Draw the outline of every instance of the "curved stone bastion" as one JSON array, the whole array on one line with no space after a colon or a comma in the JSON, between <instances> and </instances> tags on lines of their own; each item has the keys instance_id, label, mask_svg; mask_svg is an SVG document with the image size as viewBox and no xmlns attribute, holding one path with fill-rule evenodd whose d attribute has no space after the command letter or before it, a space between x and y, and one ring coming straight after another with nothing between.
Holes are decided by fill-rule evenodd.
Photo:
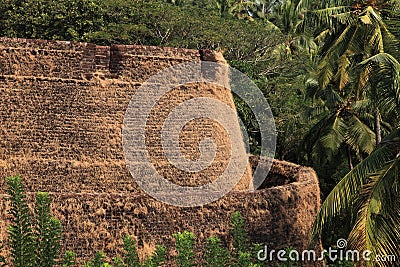
<instances>
[{"instance_id":1,"label":"curved stone bastion","mask_svg":"<svg viewBox=\"0 0 400 267\"><path fill-rule=\"evenodd\" d=\"M154 200L141 190L128 170L123 151L121 134L125 111L136 90L151 76L166 68L183 62L206 61L226 63L221 54L211 51L126 45L99 46L87 43L0 38L0 241L6 239L7 215L8 205L4 181L7 176L19 175L23 178L30 200L37 191L50 192L52 200L52 212L62 221L64 230L62 248L76 251L80 259L88 259L97 251L102 251L113 257L126 233L137 238L140 254L150 253L158 243L172 247L173 241L172 234L188 230L196 234L199 248L210 235L219 236L228 245L229 219L233 211L240 211L247 223L246 227L253 241L266 244L273 249L293 247L299 250L307 248L309 231L320 205L320 194L317 177L312 169L281 161L274 161L268 176L260 188L252 192L248 190L252 180L251 166L258 160L253 156L240 181L231 192L219 200L203 206L187 208L173 206ZM164 121L174 107L187 100L198 97L216 98L235 110L231 91L216 85L195 83L179 86L162 97L154 107L146 127L146 145L153 164L159 173L173 183L196 187L213 181L226 169L231 152L227 133L214 121L202 118L185 125L180 136L183 154L195 159L199 156L199 142L205 138L212 138L217 148L214 160L205 170L195 173L183 171L171 165L162 152L160 133ZM268 160L262 159L260 165L268 167Z\"/></svg>"}]
</instances>

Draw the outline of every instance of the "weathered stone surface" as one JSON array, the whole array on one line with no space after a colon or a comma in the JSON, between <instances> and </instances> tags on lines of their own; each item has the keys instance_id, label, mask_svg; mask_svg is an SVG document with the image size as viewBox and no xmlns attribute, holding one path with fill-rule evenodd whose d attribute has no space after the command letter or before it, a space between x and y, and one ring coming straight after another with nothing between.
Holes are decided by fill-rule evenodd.
<instances>
[{"instance_id":1,"label":"weathered stone surface","mask_svg":"<svg viewBox=\"0 0 400 267\"><path fill-rule=\"evenodd\" d=\"M146 195L137 185L126 167L121 140L121 130L125 111L131 98L143 82L164 68L184 62L206 60L226 63L221 55L212 52L170 48L114 45L107 47L83 43L0 38L0 195L0 237L6 237L7 205L4 184L4 177L18 174L24 178L28 192L46 191L52 194L54 213L63 221L64 229L63 249L74 249L81 259L86 259L101 249L111 255L121 241L121 236L127 233L136 236L142 254L154 248L154 244L173 244L172 234L179 231L190 230L197 234L199 247L209 235L221 236L226 243L230 216L233 211L240 211L248 223L247 228L253 241L265 243L277 249L289 246L304 249L313 219L319 207L319 194L318 181L313 170L285 162L275 162L262 189L252 193L247 191L251 178L250 165L233 192L216 202L198 208L177 208L158 202ZM185 128L182 135L183 151L189 157L198 158L198 142L205 137L213 138L218 148L215 160L207 169L197 174L183 172L170 165L161 152L159 135L161 124L172 108L186 100L200 96L214 98L223 102L234 109L232 95L222 87L199 84L194 84L176 88L161 99L153 110L146 134L146 140L152 160L158 171L174 183L195 186L213 181L224 169L229 159L230 148L227 144L228 137L218 124L206 119L197 120Z\"/></svg>"}]
</instances>

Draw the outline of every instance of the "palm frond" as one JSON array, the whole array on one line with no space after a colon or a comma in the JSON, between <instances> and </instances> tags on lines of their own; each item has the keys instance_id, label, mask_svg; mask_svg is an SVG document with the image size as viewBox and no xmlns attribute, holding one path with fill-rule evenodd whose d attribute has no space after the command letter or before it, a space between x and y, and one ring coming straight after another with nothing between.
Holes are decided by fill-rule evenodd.
<instances>
[{"instance_id":1,"label":"palm frond","mask_svg":"<svg viewBox=\"0 0 400 267\"><path fill-rule=\"evenodd\" d=\"M351 62L349 59L348 55L344 54L337 60L338 70L334 78L338 83L338 88L341 92L344 89L349 82L350 80L349 73L349 69Z\"/></svg>"},{"instance_id":2,"label":"palm frond","mask_svg":"<svg viewBox=\"0 0 400 267\"><path fill-rule=\"evenodd\" d=\"M318 67L318 73L319 71L318 77L319 75L318 79L321 89L324 90L328 85L331 81L334 76L334 68L330 61L321 61L321 62Z\"/></svg>"},{"instance_id":3,"label":"palm frond","mask_svg":"<svg viewBox=\"0 0 400 267\"><path fill-rule=\"evenodd\" d=\"M381 169L369 176L369 182L363 186L360 194L357 199L357 206L358 213L356 222L349 236L349 243L352 248L361 251L368 250L372 252L372 259L378 255L399 255L398 241L400 237L400 223L398 219L397 209L399 205L399 201L398 197L400 193L398 185L399 181L400 158L392 161ZM392 266L391 263L378 263L378 266Z\"/></svg>"},{"instance_id":4,"label":"palm frond","mask_svg":"<svg viewBox=\"0 0 400 267\"><path fill-rule=\"evenodd\" d=\"M328 27L334 28L335 22L334 23L335 17L336 16L340 14L346 13L350 11L350 7L348 6L335 6L333 7L329 7L312 11L310 12L313 14L317 17L319 23L321 23L327 26Z\"/></svg>"},{"instance_id":5,"label":"palm frond","mask_svg":"<svg viewBox=\"0 0 400 267\"><path fill-rule=\"evenodd\" d=\"M362 151L368 155L372 153L375 147L375 134L368 125L361 121L358 116L353 115L348 120L349 124L348 130L346 136L346 140L349 145L355 150Z\"/></svg>"},{"instance_id":6,"label":"palm frond","mask_svg":"<svg viewBox=\"0 0 400 267\"><path fill-rule=\"evenodd\" d=\"M329 47L320 62L318 69L320 80L320 85L323 90L332 81L334 77L338 81L340 90L344 88L349 81L348 70L351 64L350 57L355 54L360 54L363 50L362 44L358 42L359 38L359 27L356 25L348 25Z\"/></svg>"},{"instance_id":7,"label":"palm frond","mask_svg":"<svg viewBox=\"0 0 400 267\"><path fill-rule=\"evenodd\" d=\"M347 210L352 206L354 199L360 192L363 186L367 184L369 175L378 171L385 167L393 158L397 152L399 141L395 142L394 140L400 140L400 129L397 129L390 135L385 138L382 142L382 146L377 148L374 152L357 165L347 174L342 179L335 187L327 197L322 205L320 210L314 222L312 230L312 239L315 240L322 232L332 219L339 215L342 211Z\"/></svg>"},{"instance_id":8,"label":"palm frond","mask_svg":"<svg viewBox=\"0 0 400 267\"><path fill-rule=\"evenodd\" d=\"M372 93L376 99L379 99L379 107L387 112L390 112L400 108L400 64L394 57L389 54L385 53L380 53L365 60L359 64L359 68L363 71L365 70L371 73L370 77L367 81L372 89Z\"/></svg>"},{"instance_id":9,"label":"palm frond","mask_svg":"<svg viewBox=\"0 0 400 267\"><path fill-rule=\"evenodd\" d=\"M369 47L370 52L369 50L370 55L381 53L385 52L384 51L384 42L382 34L381 29L380 27L375 27L370 31L369 36L369 41L368 39Z\"/></svg>"},{"instance_id":10,"label":"palm frond","mask_svg":"<svg viewBox=\"0 0 400 267\"><path fill-rule=\"evenodd\" d=\"M320 43L325 39L326 39L327 36L332 34L333 33L332 29L328 28L329 29L326 29L322 31L315 37L315 41L319 43Z\"/></svg>"},{"instance_id":11,"label":"palm frond","mask_svg":"<svg viewBox=\"0 0 400 267\"><path fill-rule=\"evenodd\" d=\"M327 130L326 134L320 137L320 142L323 147L326 151L330 151L331 154L336 154L338 150L341 146L345 139L347 126L346 125L343 119L344 118L339 117L339 114L336 114L330 126Z\"/></svg>"},{"instance_id":12,"label":"palm frond","mask_svg":"<svg viewBox=\"0 0 400 267\"><path fill-rule=\"evenodd\" d=\"M356 19L354 15L353 15L351 11L347 11L349 12L338 13L340 14L333 15L333 18L337 19L340 23L345 25L352 24L355 20Z\"/></svg>"}]
</instances>

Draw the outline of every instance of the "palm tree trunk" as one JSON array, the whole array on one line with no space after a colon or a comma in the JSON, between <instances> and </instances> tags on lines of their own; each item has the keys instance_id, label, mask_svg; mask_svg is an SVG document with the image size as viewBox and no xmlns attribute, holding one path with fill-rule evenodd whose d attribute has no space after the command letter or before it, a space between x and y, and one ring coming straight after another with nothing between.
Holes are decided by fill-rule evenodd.
<instances>
[{"instance_id":1,"label":"palm tree trunk","mask_svg":"<svg viewBox=\"0 0 400 267\"><path fill-rule=\"evenodd\" d=\"M374 113L375 119L375 133L376 145L377 147L380 143L382 138L381 133L381 120L380 113L378 108L375 109L375 115Z\"/></svg>"}]
</instances>

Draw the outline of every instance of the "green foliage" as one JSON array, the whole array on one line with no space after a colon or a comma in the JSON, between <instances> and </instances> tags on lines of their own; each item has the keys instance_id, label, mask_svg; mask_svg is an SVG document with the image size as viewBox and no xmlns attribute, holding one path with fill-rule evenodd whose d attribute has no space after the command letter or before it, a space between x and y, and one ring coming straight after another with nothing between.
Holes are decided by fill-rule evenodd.
<instances>
[{"instance_id":1,"label":"green foliage","mask_svg":"<svg viewBox=\"0 0 400 267\"><path fill-rule=\"evenodd\" d=\"M261 263L257 262L257 253L261 248L259 244L251 244L249 239L248 234L245 229L245 221L242 216L240 212L233 212L231 216L230 229L230 234L232 238L232 247L231 251L232 259L231 264L238 267L243 266L256 267L261 266Z\"/></svg>"},{"instance_id":2,"label":"green foliage","mask_svg":"<svg viewBox=\"0 0 400 267\"><path fill-rule=\"evenodd\" d=\"M251 253L239 251L238 254L235 265L233 265L238 267L241 266L252 266L252 257Z\"/></svg>"},{"instance_id":3,"label":"green foliage","mask_svg":"<svg viewBox=\"0 0 400 267\"><path fill-rule=\"evenodd\" d=\"M12 223L9 228L11 253L12 257L11 262L12 266L34 266L51 267L56 266L59 253L62 229L60 221L51 216L49 193L37 192L34 213L31 215L27 202L22 179L17 176L7 178L8 192L10 196ZM236 266L240 267L249 266L255 267L261 266L252 262L256 259L244 228L245 222L239 212L233 212L231 219L231 233L233 240L233 259L228 249L223 246L221 240L216 237L208 238L204 253L205 266L211 267ZM84 264L85 267L157 267L165 264L167 251L166 247L157 245L154 252L142 263L140 262L135 241L132 236L123 236L123 257L114 257L112 265L106 261L106 256L101 252L97 252L93 259ZM178 253L174 260L179 267L196 266L195 235L188 231L172 235L176 240L175 248ZM62 267L70 267L77 266L76 253L67 250L58 265ZM8 266L4 257L0 257L0 267ZM254 250L258 250L257 245Z\"/></svg>"},{"instance_id":4,"label":"green foliage","mask_svg":"<svg viewBox=\"0 0 400 267\"><path fill-rule=\"evenodd\" d=\"M106 263L106 258L103 252L97 252L92 260L91 260L85 264L84 263L84 267L106 267L111 266Z\"/></svg>"},{"instance_id":5,"label":"green foliage","mask_svg":"<svg viewBox=\"0 0 400 267\"><path fill-rule=\"evenodd\" d=\"M360 251L369 250L373 252L373 255L394 255L399 256L397 243L394 241L400 238L398 218L400 204L398 199L399 191L399 166L400 129L397 129L390 135L383 139L381 146L378 148L346 175L331 192L324 202L314 224L313 233L314 237L320 234L326 229L333 218L336 218L342 214L343 210L352 210L357 217L352 222L352 227L349 237L349 244ZM385 262L380 264L385 267Z\"/></svg>"},{"instance_id":6,"label":"green foliage","mask_svg":"<svg viewBox=\"0 0 400 267\"><path fill-rule=\"evenodd\" d=\"M316 38L322 44L317 58L318 64L310 74L307 84L307 95L312 102L306 110L305 115L311 126L303 138L300 150L304 164L312 165L318 174L323 195L326 196L345 174L372 152L383 136L389 134L399 123L398 109L394 102L398 101L399 92L396 86L396 54L398 58L398 41L388 29L386 22L397 23L391 7L394 1L378 1L374 3L362 1L339 1L322 1L316 5L310 6L312 1L304 1L303 7L307 10L305 19L313 21ZM350 12L351 5L355 12ZM344 216L350 218L350 213Z\"/></svg>"},{"instance_id":7,"label":"green foliage","mask_svg":"<svg viewBox=\"0 0 400 267\"><path fill-rule=\"evenodd\" d=\"M88 41L100 44L120 43L129 44L162 45L196 48L228 49L236 53L241 52L234 50L255 49L251 46L265 41L270 34L263 21L247 21L237 20L234 15L221 18L218 10L213 1L205 1L201 3L183 3L187 1L167 1L161 0L143 1L79 0L70 1L64 0L58 1L52 0L48 1L40 0L26 1L7 0L0 2L0 11L3 15L0 19L0 36L34 38L82 41ZM232 11L240 14L245 7L240 7L241 3L237 1L229 1L236 11ZM243 39L238 43L238 33ZM253 42L256 37L258 42Z\"/></svg>"},{"instance_id":8,"label":"green foliage","mask_svg":"<svg viewBox=\"0 0 400 267\"><path fill-rule=\"evenodd\" d=\"M7 192L10 196L10 206L11 208L9 212L12 217L11 224L8 229L9 239L9 244L11 251L11 263L13 267L35 267L35 248L36 250L33 228L33 222L27 202L24 188L21 177L16 176L7 178L7 183L8 187Z\"/></svg>"},{"instance_id":9,"label":"green foliage","mask_svg":"<svg viewBox=\"0 0 400 267\"><path fill-rule=\"evenodd\" d=\"M205 250L204 257L205 262L204 267L220 267L229 266L229 265L231 261L230 253L224 248L220 239L216 237L211 237L207 239L207 242Z\"/></svg>"},{"instance_id":10,"label":"green foliage","mask_svg":"<svg viewBox=\"0 0 400 267\"><path fill-rule=\"evenodd\" d=\"M65 251L61 266L64 267L72 267L76 266L76 256L77 256L75 252L67 250L68 251Z\"/></svg>"},{"instance_id":11,"label":"green foliage","mask_svg":"<svg viewBox=\"0 0 400 267\"><path fill-rule=\"evenodd\" d=\"M127 267L140 267L141 265L139 259L138 253L137 252L136 243L132 236L125 236L123 239L123 244L124 252L123 259Z\"/></svg>"},{"instance_id":12,"label":"green foliage","mask_svg":"<svg viewBox=\"0 0 400 267\"><path fill-rule=\"evenodd\" d=\"M106 262L105 255L101 252L97 252L94 258L90 261L86 263L85 267L95 267L99 266L104 267L108 266L119 267L156 267L161 266L165 263L166 251L166 247L157 245L155 250L152 255L147 258L143 263L140 262L137 250L136 243L132 236L127 235L123 237L123 254L122 258L118 257L113 258L113 265Z\"/></svg>"},{"instance_id":13,"label":"green foliage","mask_svg":"<svg viewBox=\"0 0 400 267\"><path fill-rule=\"evenodd\" d=\"M60 221L51 216L50 207L50 198L48 193L37 193L34 212L32 215L28 206L25 191L22 180L19 176L7 178L7 192L10 196L10 206L11 224L8 229L9 235L9 245L11 252L11 265L15 267L19 266L23 266L27 267L32 266L51 267L55 266L59 253L62 229ZM67 262L62 266L74 266ZM1 259L3 260L5 265L5 259Z\"/></svg>"},{"instance_id":14,"label":"green foliage","mask_svg":"<svg viewBox=\"0 0 400 267\"><path fill-rule=\"evenodd\" d=\"M240 213L241 212L233 212L231 216L231 229L230 233L233 239L232 243L233 247L232 252L234 257L239 257L240 253L246 253L248 252L250 247L248 235L244 227L245 226L245 222L243 218Z\"/></svg>"},{"instance_id":15,"label":"green foliage","mask_svg":"<svg viewBox=\"0 0 400 267\"><path fill-rule=\"evenodd\" d=\"M165 246L157 245L153 254L149 257L147 259L143 265L143 267L156 267L161 266L165 263L166 257L166 253L167 251Z\"/></svg>"},{"instance_id":16,"label":"green foliage","mask_svg":"<svg viewBox=\"0 0 400 267\"><path fill-rule=\"evenodd\" d=\"M376 255L397 255L399 248L393 245L399 237L398 212L398 202L394 196L398 196L397 182L398 176L394 170L398 165L398 148L399 142L393 141L392 137L398 135L400 99L400 65L396 58L399 54L398 41L388 29L384 19L390 18L392 1L354 1L350 8L347 1L322 1L322 5L328 4L315 12L320 26L325 28L318 37L323 43L316 73L317 80L311 88L315 114L318 119L304 139L305 149L308 153L307 157L317 170L322 169L335 170L330 166L342 166L347 161L348 171L327 197L319 213L314 226L314 236L328 233L329 226L341 218L347 218L346 223L339 228L347 230L349 245L359 251L370 250ZM391 263L378 262L377 266L389 266ZM393 148L384 142L395 144Z\"/></svg>"},{"instance_id":17,"label":"green foliage","mask_svg":"<svg viewBox=\"0 0 400 267\"><path fill-rule=\"evenodd\" d=\"M88 33L99 30L104 26L102 5L102 1L94 0L79 0L69 1L65 0L57 1L34 0L30 1L24 0L20 1L10 0L0 1L0 10L2 15L0 19L0 34L10 37L39 38L48 39L71 40L77 41L83 40Z\"/></svg>"},{"instance_id":18,"label":"green foliage","mask_svg":"<svg viewBox=\"0 0 400 267\"><path fill-rule=\"evenodd\" d=\"M191 267L196 266L196 260L195 262L196 256L194 249L195 235L189 231L185 231L181 233L179 232L174 234L173 236L176 240L176 247L175 247L178 254L175 258L175 261L178 267Z\"/></svg>"},{"instance_id":19,"label":"green foliage","mask_svg":"<svg viewBox=\"0 0 400 267\"><path fill-rule=\"evenodd\" d=\"M46 267L50 267L55 265L55 258L59 253L61 239L62 229L61 222L50 215L50 198L48 193L43 193L39 192L36 197L35 215L36 219L36 237L35 235L37 249L36 253L37 263L38 266Z\"/></svg>"},{"instance_id":20,"label":"green foliage","mask_svg":"<svg viewBox=\"0 0 400 267\"><path fill-rule=\"evenodd\" d=\"M125 267L125 265L123 261L120 257L117 257L113 258L113 266L116 267Z\"/></svg>"}]
</instances>

